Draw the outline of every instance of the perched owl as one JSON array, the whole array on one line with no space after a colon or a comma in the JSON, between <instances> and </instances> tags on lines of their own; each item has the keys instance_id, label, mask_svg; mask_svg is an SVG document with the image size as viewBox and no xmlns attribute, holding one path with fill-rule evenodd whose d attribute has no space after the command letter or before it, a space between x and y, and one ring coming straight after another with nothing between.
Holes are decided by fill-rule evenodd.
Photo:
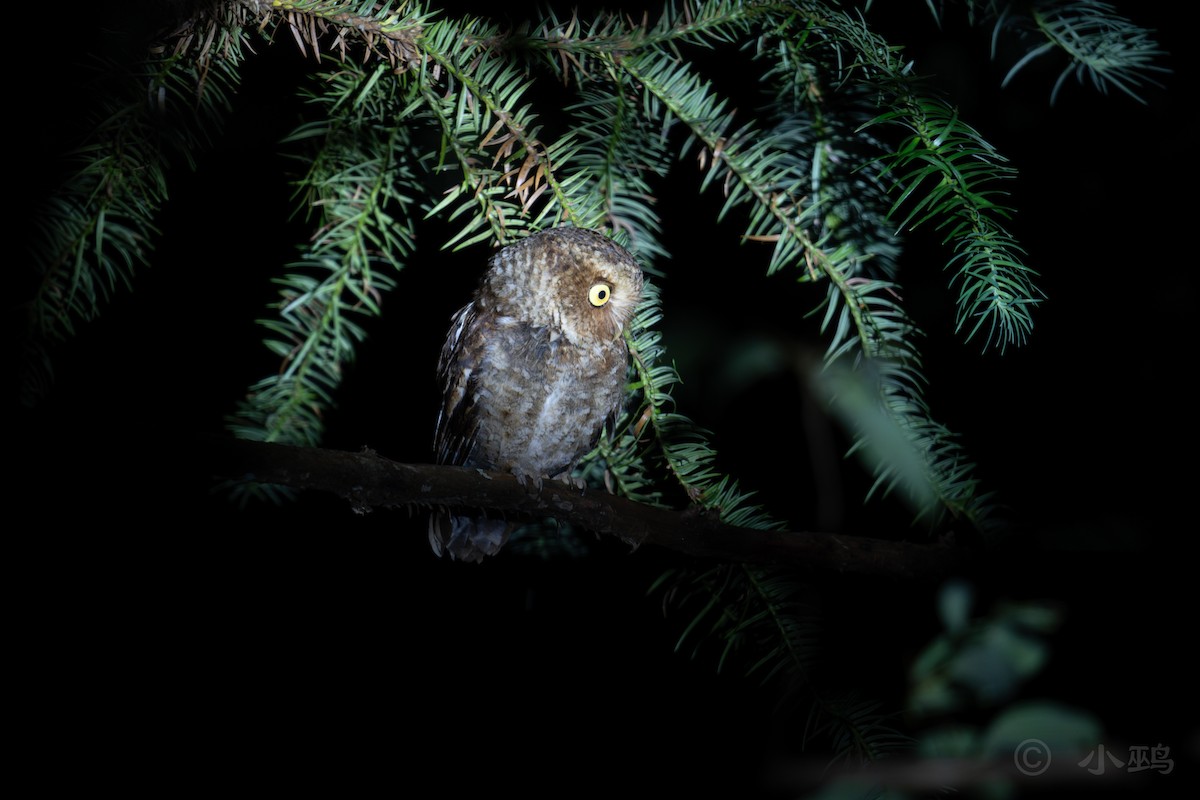
<instances>
[{"instance_id":1,"label":"perched owl","mask_svg":"<svg viewBox=\"0 0 1200 800\"><path fill-rule=\"evenodd\" d=\"M543 478L567 480L579 459L593 448L605 424L614 419L622 407L629 354L622 334L640 300L644 275L631 254L598 232L562 226L529 236L494 253L473 300L455 314L437 366L444 397L434 436L437 462L512 473L525 484L540 488ZM455 515L439 509L431 515L429 537L434 553L465 561L482 561L484 556L495 554L506 541L511 526L503 520Z\"/></svg>"}]
</instances>

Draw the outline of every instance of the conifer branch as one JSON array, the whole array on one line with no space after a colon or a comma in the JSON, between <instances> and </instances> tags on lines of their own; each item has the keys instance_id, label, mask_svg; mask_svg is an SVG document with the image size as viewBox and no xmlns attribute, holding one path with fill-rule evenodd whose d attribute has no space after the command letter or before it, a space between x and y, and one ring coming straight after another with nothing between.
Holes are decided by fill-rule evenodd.
<instances>
[{"instance_id":1,"label":"conifer branch","mask_svg":"<svg viewBox=\"0 0 1200 800\"><path fill-rule=\"evenodd\" d=\"M417 43L431 14L421 3L403 4L403 14L391 9L391 4L364 3L353 0L240 0L258 13L261 28L273 25L285 24L301 52L307 55L310 51L319 64L322 52L327 51L343 63L349 63L352 50L361 47L363 56L355 58L365 64L373 57L383 58L394 71L401 72L415 67L421 58Z\"/></svg>"},{"instance_id":2,"label":"conifer branch","mask_svg":"<svg viewBox=\"0 0 1200 800\"><path fill-rule=\"evenodd\" d=\"M640 400L619 426L615 450L605 441L600 452L606 460L616 464L653 461L647 451L655 452L669 479L678 486L690 503L717 514L724 523L747 527L778 528L782 525L749 501L751 496L741 491L736 480L717 471L714 465L716 454L709 441L709 435L686 417L674 411L670 390L680 379L673 366L660 362L665 352L660 333L654 327L661 317L660 300L655 286L648 282L644 287L645 296L626 335L632 359L633 391L640 395ZM622 482L622 487L645 500L650 499L641 493L644 471L643 467ZM620 452L628 454L641 450L640 456L635 460Z\"/></svg>"},{"instance_id":3,"label":"conifer branch","mask_svg":"<svg viewBox=\"0 0 1200 800\"><path fill-rule=\"evenodd\" d=\"M151 47L145 60L129 70L118 64L103 64L93 77L92 91L101 98L86 140L64 158L79 166L54 197L42 218L44 227L32 253L41 282L33 306L38 334L56 340L73 333L75 319L92 319L120 285L130 286L137 266L145 264L157 230L153 221L166 197L166 177L172 156L192 161L196 151L207 144L216 133L238 79L244 40L222 28L227 36L216 54L211 45L202 51L204 64L195 63L185 41L178 43L167 56L168 44ZM214 72L213 56L219 56L219 68Z\"/></svg>"},{"instance_id":4,"label":"conifer branch","mask_svg":"<svg viewBox=\"0 0 1200 800\"><path fill-rule=\"evenodd\" d=\"M568 169L599 201L603 223L617 234L627 237L628 246L637 253L644 270L656 275L655 261L668 255L659 240L661 229L660 217L654 208L655 190L649 179L665 177L669 170L669 157L665 132L654 129L653 120L639 111L635 90L615 72L609 81L598 81L582 91L581 101L568 109L579 123L573 127L577 149Z\"/></svg>"},{"instance_id":5,"label":"conifer branch","mask_svg":"<svg viewBox=\"0 0 1200 800\"><path fill-rule=\"evenodd\" d=\"M1117 14L1112 4L1095 0L1071 0L1067 2L1035 4L1030 13L1038 31L1045 39L1044 43L1031 49L1012 66L1002 83L1005 87L1031 61L1053 51L1063 54L1069 59L1052 88L1050 103L1054 104L1065 81L1073 74L1082 83L1088 78L1101 93L1114 88L1140 103L1146 102L1140 91L1143 84L1161 85L1151 76L1171 71L1156 63L1165 53L1152 38L1151 33ZM1022 24L1003 14L996 24L998 34L1004 27Z\"/></svg>"},{"instance_id":6,"label":"conifer branch","mask_svg":"<svg viewBox=\"0 0 1200 800\"><path fill-rule=\"evenodd\" d=\"M453 207L450 218L465 214L468 224L446 244L458 249L489 239L504 245L515 238L514 229L568 223L585 228L595 224L593 216L577 205L555 172L560 161L567 159L572 149L569 134L550 146L539 140L535 116L520 101L533 82L522 75L517 66L494 50L499 33L470 19L461 24L438 23L430 27L419 43L427 60L420 71L422 97L442 132L443 146L452 149L462 173L462 181L429 212L430 216ZM539 214L533 209L548 191L547 202ZM445 90L437 85L445 79Z\"/></svg>"},{"instance_id":7,"label":"conifer branch","mask_svg":"<svg viewBox=\"0 0 1200 800\"><path fill-rule=\"evenodd\" d=\"M238 82L245 43L238 10L221 6L201 13L196 22L207 30L207 37L199 43L186 23L149 45L135 64L99 63L78 78L97 105L80 113L89 121L80 126L86 137L62 159L74 169L36 214L29 253L36 286L27 304L27 366L32 371L22 379L23 402L33 404L49 382L49 364L41 350L46 343L71 338L78 323L94 320L116 292L131 289L136 272L147 264L159 232L155 221L167 197L167 176L177 158L192 166L197 153L216 136Z\"/></svg>"},{"instance_id":8,"label":"conifer branch","mask_svg":"<svg viewBox=\"0 0 1200 800\"><path fill-rule=\"evenodd\" d=\"M281 360L277 371L255 384L228 423L243 438L312 446L321 440L324 409L333 405L343 366L353 358L355 346L366 334L352 318L359 314L380 315L383 295L396 285L391 273L400 268L413 244L410 193L416 175L406 156L411 151L408 130L392 122L392 87L376 80L384 66L377 65L369 72L345 67L326 82L341 89L314 99L337 105L341 97L356 96L361 116L340 120L334 115L298 129L289 141L319 140L321 144L302 183L307 208L319 216L319 225L305 251L282 279L277 318L262 321L270 334L266 344Z\"/></svg>"}]
</instances>

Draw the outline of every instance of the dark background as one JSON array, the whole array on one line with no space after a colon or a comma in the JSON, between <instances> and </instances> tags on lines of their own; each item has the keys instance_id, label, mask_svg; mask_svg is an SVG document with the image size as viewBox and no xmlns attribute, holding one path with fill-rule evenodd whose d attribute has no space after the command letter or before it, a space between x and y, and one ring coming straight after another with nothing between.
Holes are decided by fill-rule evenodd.
<instances>
[{"instance_id":1,"label":"dark background","mask_svg":"<svg viewBox=\"0 0 1200 800\"><path fill-rule=\"evenodd\" d=\"M344 781L371 774L404 788L435 780L450 791L481 787L542 793L579 784L631 793L751 794L774 755L794 753L804 716L773 711L775 697L733 667L717 675L714 648L693 659L672 649L686 617L664 614L647 587L677 557L600 540L584 561L503 556L479 567L439 561L428 552L422 516L383 510L360 517L335 498L308 495L288 507L236 509L210 488L194 435L216 433L248 386L275 366L255 322L276 295L270 281L304 238L277 143L299 119L293 81L304 65L283 37L251 58L226 134L192 171L175 169L151 268L54 354L55 383L38 407L12 411L16 446L6 484L16 660L28 677L15 689L38 707L28 736L113 782L159 764L196 782L221 781L227 767L254 766L258 776L333 771ZM1028 345L998 354L954 334L947 254L931 230L912 235L900 278L907 308L927 335L922 347L933 415L959 434L984 483L1008 508L1016 544L974 581L982 601L1051 598L1068 612L1048 667L1029 692L1096 713L1115 743L1171 745L1180 775L1160 776L1153 789L1184 784L1183 751L1195 748L1194 675L1185 650L1193 636L1188 510L1193 472L1191 307L1196 288L1183 211L1192 209L1194 113L1182 15L1172 3L1117 3L1133 21L1157 30L1172 71L1142 104L1068 81L1053 108L1048 101L1057 68L1037 64L1001 90L1006 65L988 60L988 31L972 31L951 17L939 32L919 1L869 15L955 101L964 118L1017 167L1011 225L1048 295ZM682 374L679 409L713 431L723 466L794 527L917 539L904 509L888 500L861 504L868 480L853 463L838 467L843 494L833 508L814 499L812 471L829 467L808 448L795 376L769 374L733 393L719 391L732 347L759 339L821 346L802 314L817 304L817 290L764 274L752 246L738 245L738 222L713 224L720 197L695 195L700 177L689 158L679 163L660 203L671 260L661 264L666 343ZM426 222L418 250L349 372L329 419L325 446L353 450L366 446L398 461L427 462L437 395L432 372L450 314L466 300L483 266L483 249L452 255L437 250L448 229ZM902 706L906 664L937 630L933 586L854 578L815 578L825 622L821 676ZM17 237L24 203L52 185L58 148L79 137L74 110L91 99L73 80L91 37L69 39L28 85L27 152L15 154ZM128 22L115 16L100 29L115 34Z\"/></svg>"}]
</instances>

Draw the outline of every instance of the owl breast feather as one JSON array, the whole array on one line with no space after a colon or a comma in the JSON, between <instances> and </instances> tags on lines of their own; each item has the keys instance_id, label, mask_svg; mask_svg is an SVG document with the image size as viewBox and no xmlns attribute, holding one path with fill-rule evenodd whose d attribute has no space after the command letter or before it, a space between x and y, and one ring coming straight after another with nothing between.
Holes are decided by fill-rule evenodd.
<instances>
[{"instance_id":1,"label":"owl breast feather","mask_svg":"<svg viewBox=\"0 0 1200 800\"><path fill-rule=\"evenodd\" d=\"M549 328L536 328L514 321L496 326L487 337L482 362L472 371L468 391L472 396L474 440L471 463L535 478L556 477L572 469L578 460L593 448L605 422L618 411L623 395L628 353L622 340L576 345L553 335Z\"/></svg>"}]
</instances>

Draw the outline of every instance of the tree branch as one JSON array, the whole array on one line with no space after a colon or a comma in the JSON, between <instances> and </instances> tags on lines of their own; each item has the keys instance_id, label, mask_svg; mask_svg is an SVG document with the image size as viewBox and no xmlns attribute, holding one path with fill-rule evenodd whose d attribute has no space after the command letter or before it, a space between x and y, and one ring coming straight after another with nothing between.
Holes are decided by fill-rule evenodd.
<instances>
[{"instance_id":1,"label":"tree branch","mask_svg":"<svg viewBox=\"0 0 1200 800\"><path fill-rule=\"evenodd\" d=\"M344 498L356 509L420 505L480 509L539 518L551 517L599 535L615 536L637 548L648 543L697 557L746 562L786 564L826 573L887 576L914 579L937 579L966 567L972 557L968 550L944 544L918 544L847 535L740 528L723 524L715 515L692 509L677 511L648 506L596 490L580 490L555 481L546 481L539 492L521 486L512 475L464 467L398 463L366 450L355 453L314 448L303 448L228 438L212 438L204 446L213 457L211 472L218 479L281 485L295 489L330 492Z\"/></svg>"}]
</instances>

